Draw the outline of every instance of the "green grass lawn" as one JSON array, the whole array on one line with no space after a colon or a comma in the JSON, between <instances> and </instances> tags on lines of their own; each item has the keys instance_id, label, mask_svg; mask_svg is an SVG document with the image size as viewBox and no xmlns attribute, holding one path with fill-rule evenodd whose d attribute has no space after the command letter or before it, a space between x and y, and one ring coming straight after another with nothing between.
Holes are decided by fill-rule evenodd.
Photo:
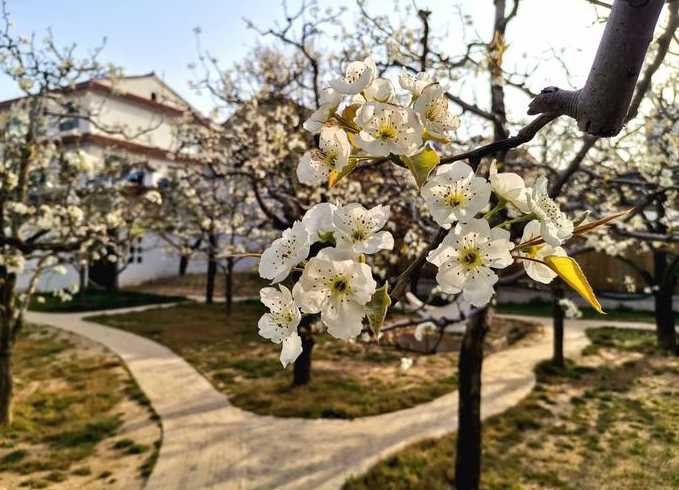
<instances>
[{"instance_id":1,"label":"green grass lawn","mask_svg":"<svg viewBox=\"0 0 679 490\"><path fill-rule=\"evenodd\" d=\"M662 356L656 352L653 332L606 328L588 331L592 344L578 364L569 361L566 370L555 369L545 362L537 368L538 383L533 392L517 406L488 420L484 426L484 460L482 488L492 490L546 489L596 490L679 489L679 358ZM450 489L454 475L455 436L451 435L413 445L372 468L369 472L346 483L344 490L429 490Z\"/></svg>"},{"instance_id":2,"label":"green grass lawn","mask_svg":"<svg viewBox=\"0 0 679 490\"><path fill-rule=\"evenodd\" d=\"M620 307L615 309L605 309L607 315L601 315L593 309L589 307L582 307L583 318L588 319L613 320L620 321L636 321L654 323L655 319L653 312L639 311L624 307ZM535 299L525 304L501 304L496 307L497 312L503 314L509 314L551 317L553 307L551 303L539 299ZM675 313L675 317L679 323L679 313Z\"/></svg>"},{"instance_id":3,"label":"green grass lawn","mask_svg":"<svg viewBox=\"0 0 679 490\"><path fill-rule=\"evenodd\" d=\"M69 301L64 302L50 294L36 294L33 298L29 309L33 311L44 312L67 313L93 311L123 308L153 304L160 304L185 301L183 296L168 296L149 293L125 290L118 290L113 292L90 289L81 294L77 294Z\"/></svg>"},{"instance_id":4,"label":"green grass lawn","mask_svg":"<svg viewBox=\"0 0 679 490\"><path fill-rule=\"evenodd\" d=\"M257 332L257 321L265 309L257 300L237 303L231 318L226 319L222 305L184 304L169 308L149 310L132 314L96 316L92 320L136 333L164 344L183 357L207 377L216 388L227 394L236 406L261 414L318 418L351 418L395 411L429 401L453 390L456 386L457 355L453 353L430 355L405 352L385 342L380 345L338 341L326 335L319 335L313 353L312 383L304 387L291 387L292 365L284 370L279 361L280 347L261 338ZM401 359L405 355L414 359L414 366L405 372L400 369Z\"/></svg>"},{"instance_id":5,"label":"green grass lawn","mask_svg":"<svg viewBox=\"0 0 679 490\"><path fill-rule=\"evenodd\" d=\"M14 350L13 369L15 382L14 419L11 426L0 430L0 482L12 481L22 487L43 488L53 483L68 481L75 489L100 475L92 473L104 467L113 476L119 468L113 461L132 454L124 447L112 451L110 447L126 421L126 412L135 412L148 420L155 419L148 401L120 361L112 354L100 352L100 348L93 352L87 352L82 345L75 345L69 336L55 330L28 325L21 333ZM150 472L159 446L159 439L153 449L137 444L137 456L124 462L122 466L136 465L136 477L139 488ZM158 428L151 430L151 434L161 434Z\"/></svg>"},{"instance_id":6,"label":"green grass lawn","mask_svg":"<svg viewBox=\"0 0 679 490\"><path fill-rule=\"evenodd\" d=\"M176 276L158 279L128 288L135 291L172 295L193 295L204 296L206 287L207 274L203 273L192 273L181 276ZM259 277L256 271L239 271L234 273L233 281L234 295L244 297L258 297L260 289L269 285L267 281ZM224 301L225 279L223 274L218 274L215 279L214 301Z\"/></svg>"}]
</instances>

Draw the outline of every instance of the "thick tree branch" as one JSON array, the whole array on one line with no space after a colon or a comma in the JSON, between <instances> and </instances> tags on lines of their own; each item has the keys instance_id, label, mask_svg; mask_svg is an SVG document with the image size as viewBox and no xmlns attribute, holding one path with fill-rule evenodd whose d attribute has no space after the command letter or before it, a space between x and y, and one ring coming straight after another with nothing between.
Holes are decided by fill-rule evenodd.
<instances>
[{"instance_id":1,"label":"thick tree branch","mask_svg":"<svg viewBox=\"0 0 679 490\"><path fill-rule=\"evenodd\" d=\"M556 113L545 113L536 118L530 123L519 131L516 135L505 139L493 142L489 144L464 153L442 158L440 163L450 163L462 160L469 160L473 167L477 166L481 159L485 157L501 151L506 151L517 147L532 140L541 129L560 116Z\"/></svg>"},{"instance_id":2,"label":"thick tree branch","mask_svg":"<svg viewBox=\"0 0 679 490\"><path fill-rule=\"evenodd\" d=\"M617 135L623 127L648 47L665 0L615 0L593 64L584 87L578 91L561 90L551 87L547 89L532 101L529 107L529 114L537 114L547 111L552 112L556 111L576 119L581 130L594 136L609 137Z\"/></svg>"}]
</instances>

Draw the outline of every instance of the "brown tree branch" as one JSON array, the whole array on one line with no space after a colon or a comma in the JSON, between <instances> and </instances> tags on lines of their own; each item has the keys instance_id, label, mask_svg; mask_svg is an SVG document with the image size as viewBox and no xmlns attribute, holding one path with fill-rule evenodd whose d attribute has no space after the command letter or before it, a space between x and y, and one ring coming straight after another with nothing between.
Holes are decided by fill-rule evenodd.
<instances>
[{"instance_id":1,"label":"brown tree branch","mask_svg":"<svg viewBox=\"0 0 679 490\"><path fill-rule=\"evenodd\" d=\"M665 0L615 0L594 61L584 87L578 91L569 91L552 88L547 89L532 101L529 107L529 114L536 114L546 111L553 112L557 111L576 119L581 130L594 136L609 137L617 135L624 125L642 65Z\"/></svg>"}]
</instances>

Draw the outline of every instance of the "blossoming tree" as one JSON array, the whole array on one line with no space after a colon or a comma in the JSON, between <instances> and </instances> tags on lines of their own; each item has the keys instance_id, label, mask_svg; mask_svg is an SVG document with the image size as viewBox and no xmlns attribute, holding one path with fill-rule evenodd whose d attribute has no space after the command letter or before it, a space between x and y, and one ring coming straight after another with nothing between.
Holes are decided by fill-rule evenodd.
<instances>
[{"instance_id":1,"label":"blossoming tree","mask_svg":"<svg viewBox=\"0 0 679 490\"><path fill-rule=\"evenodd\" d=\"M296 172L300 182L320 186L326 181L337 189L351 173L368 166L395 165L409 171L440 231L419 257L398 276L393 290L388 283L378 284L370 270L374 255L388 252L394 247L391 235L383 229L389 218L388 206L380 205L367 208L357 201L340 204L321 203L311 208L261 255L259 273L275 285L261 290L262 302L271 310L259 320L260 335L282 345L281 362L285 366L297 358L304 350L297 328L306 318L317 318L330 335L340 339L355 338L366 327L379 332L390 304L403 298L409 277L427 261L437 268L436 279L443 292L460 295L476 309L467 328L459 360L460 400L456 484L459 489L478 488L480 479L480 380L483 341L487 327L487 312L501 271L515 262L523 264L529 277L547 284L558 275L601 312L600 306L577 263L567 256L562 245L574 236L585 234L610 221L614 216L587 223L574 223L551 196L544 176L529 188L519 174L501 171L481 161L484 157L501 154L528 141L543 127L564 114L578 120L581 129L598 138L619 133L633 95L634 86L663 3L659 0L641 5L623 0L615 1L592 71L584 89L574 92L550 88L535 97L530 107L531 114L542 114L514 137L508 137L468 152L441 157L437 148L446 148L458 123L449 110L450 99L435 80L403 71L398 82L405 94L397 94L393 82L382 77L371 57L349 63L344 74L323 90L319 108L306 120L305 128L320 137L318 148L308 151L300 161ZM302 272L291 287L280 284L293 273ZM617 77L619 71L635 76ZM633 44L634 49L620 49Z\"/></svg>"},{"instance_id":2,"label":"blossoming tree","mask_svg":"<svg viewBox=\"0 0 679 490\"><path fill-rule=\"evenodd\" d=\"M94 159L76 146L65 144L54 131L63 119L83 118L95 122L93 112L75 108L70 89L76 83L85 79L115 76L117 70L101 65L95 58L75 59L74 47L58 48L50 36L39 47L36 40L14 37L7 14L3 9L5 23L0 34L0 68L25 95L6 106L0 115L0 218L2 222L0 229L0 426L11 423L11 406L13 385L11 362L13 346L23 323L23 313L28 306L41 274L47 270L63 270L63 265L82 258L88 259L107 255L109 250L119 250L130 233L113 233L125 225L137 229L137 224L119 218L123 212L140 217L155 197L132 186L121 178L129 169L126 159L113 158L105 162Z\"/></svg>"}]
</instances>

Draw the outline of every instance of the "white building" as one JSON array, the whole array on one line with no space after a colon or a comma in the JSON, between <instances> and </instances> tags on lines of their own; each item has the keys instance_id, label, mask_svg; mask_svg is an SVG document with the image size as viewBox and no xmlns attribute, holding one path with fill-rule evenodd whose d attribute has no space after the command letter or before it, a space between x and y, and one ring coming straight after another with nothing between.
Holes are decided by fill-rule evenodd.
<instances>
[{"instance_id":1,"label":"white building","mask_svg":"<svg viewBox=\"0 0 679 490\"><path fill-rule=\"evenodd\" d=\"M62 119L54 130L54 137L60 138L63 143L76 145L91 156L103 159L111 152L123 153L130 162L139 162L139 170L127 177L145 185L155 185L164 174L164 169L170 166L194 164L190 159L173 156L174 145L173 126L188 111L201 117L193 107L152 72L146 75L122 77L114 81L102 80L91 80L77 84L70 95L78 114L91 114L90 120L84 118ZM130 252L129 263L118 279L120 286L127 286L154 279L178 274L179 256L173 252L156 236L148 235ZM78 274L73 268L65 275L45 273L39 283L38 289L43 291L64 288L78 283ZM191 261L190 270L205 271L205 262L197 259ZM0 110L10 105L14 99L0 103ZM19 277L19 286L26 286L26 280Z\"/></svg>"}]
</instances>

